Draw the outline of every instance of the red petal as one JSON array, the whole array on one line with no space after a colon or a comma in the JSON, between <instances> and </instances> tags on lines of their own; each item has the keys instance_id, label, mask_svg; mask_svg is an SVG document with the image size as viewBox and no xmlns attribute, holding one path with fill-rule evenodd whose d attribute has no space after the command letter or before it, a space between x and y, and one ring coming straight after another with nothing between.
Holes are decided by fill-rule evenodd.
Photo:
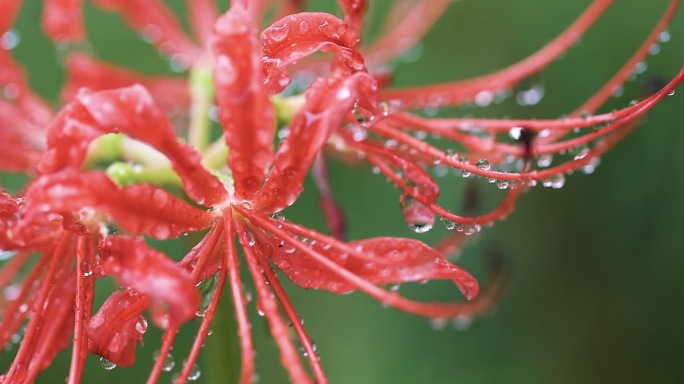
<instances>
[{"instance_id":1,"label":"red petal","mask_svg":"<svg viewBox=\"0 0 684 384\"><path fill-rule=\"evenodd\" d=\"M217 100L219 107L219 119L224 130L229 153L228 162L235 181L236 194L238 198L248 197L256 191L263 181L265 169L270 165L273 157L273 139L275 128L273 110L267 91L263 86L259 63L260 53L256 37L257 31L256 26L251 22L246 10L240 7L231 7L230 11L220 18L216 25L211 45L216 56L214 77Z\"/></svg>"},{"instance_id":2,"label":"red petal","mask_svg":"<svg viewBox=\"0 0 684 384\"><path fill-rule=\"evenodd\" d=\"M129 86L139 83L144 85L149 91L156 103L169 113L188 108L190 101L187 82L185 79L163 76L146 76L106 63L97 61L84 55L74 55L69 57L66 66L68 78L61 95L63 100L72 101L83 87L93 91L112 89Z\"/></svg>"},{"instance_id":3,"label":"red petal","mask_svg":"<svg viewBox=\"0 0 684 384\"><path fill-rule=\"evenodd\" d=\"M26 196L28 203L27 207L32 215L47 212L63 213L68 216L73 212L77 212L86 207L94 208L109 215L127 232L138 235L142 234L159 239L175 237L188 232L195 231L208 227L214 219L211 213L193 207L166 191L148 184L138 184L126 187L118 187L103 172L81 172L74 170L67 170L54 174L42 176L27 189Z\"/></svg>"},{"instance_id":4,"label":"red petal","mask_svg":"<svg viewBox=\"0 0 684 384\"><path fill-rule=\"evenodd\" d=\"M366 73L359 73L344 79L319 79L306 91L306 103L294 117L290 125L290 132L279 148L272 167L256 201L257 205L266 212L278 211L292 204L301 192L303 181L313 162L333 130L341 125L344 119L361 97L360 104L367 105L366 98L374 94L376 89L375 81Z\"/></svg>"},{"instance_id":5,"label":"red petal","mask_svg":"<svg viewBox=\"0 0 684 384\"><path fill-rule=\"evenodd\" d=\"M160 108L155 105L151 95L140 84L131 87L77 95L77 100L64 108L50 126L48 136L49 151L39 166L39 170L44 173L54 172L67 167L80 167L85 157L88 146L97 136L108 133L123 133L133 138L145 142L166 155L181 178L187 194L198 203L212 205L223 200L227 193L221 182L201 166L199 154L190 146L178 141L171 125Z\"/></svg>"},{"instance_id":6,"label":"red petal","mask_svg":"<svg viewBox=\"0 0 684 384\"><path fill-rule=\"evenodd\" d=\"M14 172L33 172L37 164L45 149L45 138L44 129L27 121L26 116L15 107L4 101L0 100L0 140L3 144L0 148L0 170Z\"/></svg>"},{"instance_id":7,"label":"red petal","mask_svg":"<svg viewBox=\"0 0 684 384\"><path fill-rule=\"evenodd\" d=\"M114 293L106 300L98 311L91 319L86 330L90 351L99 355L119 366L126 367L133 365L135 358L136 343L142 343L143 332L145 328L141 314L147 308L149 301L146 297L129 290Z\"/></svg>"},{"instance_id":8,"label":"red petal","mask_svg":"<svg viewBox=\"0 0 684 384\"><path fill-rule=\"evenodd\" d=\"M49 108L45 102L39 97L33 93L27 81L23 70L11 57L9 51L0 48L0 86L4 87L4 92L6 95L10 91L12 101L16 108L23 113L28 121L39 126L47 125L52 116Z\"/></svg>"},{"instance_id":9,"label":"red petal","mask_svg":"<svg viewBox=\"0 0 684 384\"><path fill-rule=\"evenodd\" d=\"M176 60L184 60L186 64L190 65L202 54L201 50L190 40L171 11L160 0L94 0L95 4L102 8L119 13L132 28L143 35L149 42L155 45L163 52L169 55L179 55Z\"/></svg>"},{"instance_id":10,"label":"red petal","mask_svg":"<svg viewBox=\"0 0 684 384\"><path fill-rule=\"evenodd\" d=\"M59 41L66 41L81 40L84 36L82 0L43 0L43 27L47 35L54 40Z\"/></svg>"},{"instance_id":11,"label":"red petal","mask_svg":"<svg viewBox=\"0 0 684 384\"><path fill-rule=\"evenodd\" d=\"M363 57L353 48L359 41L359 34L346 23L332 15L325 13L306 12L288 16L276 22L261 33L261 40L264 53L263 68L266 75L265 83L274 93L282 91L289 83L290 79L286 71L286 67L317 51L332 51L336 57L335 65L342 75L365 70Z\"/></svg>"},{"instance_id":12,"label":"red petal","mask_svg":"<svg viewBox=\"0 0 684 384\"><path fill-rule=\"evenodd\" d=\"M12 28L22 2L21 0L0 0L0 33L3 33L8 30Z\"/></svg>"},{"instance_id":13,"label":"red petal","mask_svg":"<svg viewBox=\"0 0 684 384\"><path fill-rule=\"evenodd\" d=\"M347 270L369 282L376 284L398 284L439 279L451 279L468 299L475 297L478 291L477 281L467 272L450 263L443 255L418 240L400 238L380 237L361 241L351 242L347 245L366 256L362 259L317 242L312 249L328 257L342 268ZM278 268L282 270L292 282L304 288L324 289L336 293L345 293L353 291L356 287L320 265L311 262L310 258L290 245L272 237L257 233L257 238L262 250Z\"/></svg>"},{"instance_id":14,"label":"red petal","mask_svg":"<svg viewBox=\"0 0 684 384\"><path fill-rule=\"evenodd\" d=\"M119 283L149 297L155 307L153 313L153 319L157 325L164 329L174 329L189 319L194 318L200 302L199 295L188 273L164 254L147 246L143 240L119 236L110 236L100 242L99 250L103 265L104 272L115 277ZM166 306L167 316L161 311Z\"/></svg>"}]
</instances>

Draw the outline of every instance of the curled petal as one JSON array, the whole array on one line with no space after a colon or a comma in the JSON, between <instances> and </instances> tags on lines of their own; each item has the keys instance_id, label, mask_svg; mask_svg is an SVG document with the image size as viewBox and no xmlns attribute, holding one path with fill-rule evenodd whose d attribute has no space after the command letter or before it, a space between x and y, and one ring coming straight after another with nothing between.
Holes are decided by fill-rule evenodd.
<instances>
[{"instance_id":1,"label":"curled petal","mask_svg":"<svg viewBox=\"0 0 684 384\"><path fill-rule=\"evenodd\" d=\"M146 40L158 47L160 51L171 56L171 58L189 65L201 55L201 51L186 35L178 21L170 10L160 0L95 0L94 3L104 9L119 13L131 27L144 36Z\"/></svg>"},{"instance_id":2,"label":"curled petal","mask_svg":"<svg viewBox=\"0 0 684 384\"><path fill-rule=\"evenodd\" d=\"M48 152L39 166L39 170L44 173L54 172L67 167L80 167L85 157L88 146L96 137L108 133L123 133L135 139L145 142L161 152L170 160L174 169L180 176L187 194L198 203L212 205L224 199L226 191L221 182L203 168L200 163L200 156L192 147L177 140L173 128L160 108L156 106L151 95L139 84L130 87L89 93L82 93L58 115L49 128L48 139Z\"/></svg>"},{"instance_id":3,"label":"curled petal","mask_svg":"<svg viewBox=\"0 0 684 384\"><path fill-rule=\"evenodd\" d=\"M327 13L320 13L306 12L288 16L276 22L262 32L261 39L264 55L262 61L266 79L265 83L274 93L282 91L289 83L290 79L286 71L286 67L303 58L317 51L331 51L336 55L335 65L343 74L347 74L365 70L364 60L360 53L353 49L359 41L359 34L345 22Z\"/></svg>"},{"instance_id":4,"label":"curled petal","mask_svg":"<svg viewBox=\"0 0 684 384\"><path fill-rule=\"evenodd\" d=\"M45 0L42 17L43 28L48 36L56 41L70 41L81 40L84 36L82 0Z\"/></svg>"},{"instance_id":5,"label":"curled petal","mask_svg":"<svg viewBox=\"0 0 684 384\"><path fill-rule=\"evenodd\" d=\"M369 106L367 98L375 93L376 84L372 77L364 73L358 73L344 79L318 79L306 93L306 102L302 109L295 115L290 125L290 133L278 150L272 167L263 186L260 190L256 202L260 208L271 212L280 210L292 204L302 190L302 183L313 162L334 129L339 126L358 101L361 106ZM368 109L373 109L372 104Z\"/></svg>"},{"instance_id":6,"label":"curled petal","mask_svg":"<svg viewBox=\"0 0 684 384\"><path fill-rule=\"evenodd\" d=\"M263 181L265 170L271 163L273 156L273 138L275 129L273 108L267 92L263 87L259 61L261 55L256 37L257 28L251 20L246 9L235 6L217 22L212 40L212 47L216 57L214 76L217 100L219 107L219 119L224 130L226 143L229 149L228 162L235 181L236 194L238 198L248 197L258 189Z\"/></svg>"},{"instance_id":7,"label":"curled petal","mask_svg":"<svg viewBox=\"0 0 684 384\"><path fill-rule=\"evenodd\" d=\"M213 219L211 213L195 208L162 189L146 184L138 184L126 187L118 187L103 172L79 172L75 170L66 170L58 173L41 177L28 188L26 196L31 214L40 214L44 212L58 212L70 217L71 212L78 212L84 208L90 207L109 215L126 231L133 234L143 234L159 239L164 239L174 237L209 226Z\"/></svg>"},{"instance_id":8,"label":"curled petal","mask_svg":"<svg viewBox=\"0 0 684 384\"><path fill-rule=\"evenodd\" d=\"M366 256L362 259L318 242L312 245L312 249L324 255L340 267L373 284L398 284L439 279L451 279L468 299L474 298L478 292L478 283L469 273L452 264L440 253L421 242L413 239L383 237L348 243L349 247ZM292 282L304 288L324 289L336 293L345 293L354 291L356 287L325 268L315 263L304 253L299 251L289 243L291 239L280 241L258 233L257 237L261 249L279 269L283 271Z\"/></svg>"},{"instance_id":9,"label":"curled petal","mask_svg":"<svg viewBox=\"0 0 684 384\"><path fill-rule=\"evenodd\" d=\"M141 314L147 308L149 301L146 297L130 290L113 293L103 304L96 314L90 320L86 330L90 351L101 356L119 366L126 367L132 366L135 359L136 343L142 344L143 335L146 329L145 321Z\"/></svg>"},{"instance_id":10,"label":"curled petal","mask_svg":"<svg viewBox=\"0 0 684 384\"><path fill-rule=\"evenodd\" d=\"M153 321L163 329L174 329L184 322L194 317L199 305L199 295L188 273L162 253L147 246L142 239L119 236L110 236L100 242L99 250L102 260L102 268L105 273L114 276L121 285L127 286L146 296L151 300L153 307Z\"/></svg>"},{"instance_id":11,"label":"curled petal","mask_svg":"<svg viewBox=\"0 0 684 384\"><path fill-rule=\"evenodd\" d=\"M157 104L169 113L174 112L179 108L187 108L190 104L190 97L186 79L164 76L146 76L106 63L97 61L84 55L72 55L67 59L66 68L68 78L61 95L63 100L72 101L83 87L93 91L98 91L130 86L136 84L143 84L148 90Z\"/></svg>"}]
</instances>

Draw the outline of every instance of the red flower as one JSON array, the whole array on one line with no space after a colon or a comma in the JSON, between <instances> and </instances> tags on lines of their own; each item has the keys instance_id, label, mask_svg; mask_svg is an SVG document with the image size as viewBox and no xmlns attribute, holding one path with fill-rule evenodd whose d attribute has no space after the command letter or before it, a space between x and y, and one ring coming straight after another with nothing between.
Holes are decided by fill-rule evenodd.
<instances>
[{"instance_id":1,"label":"red flower","mask_svg":"<svg viewBox=\"0 0 684 384\"><path fill-rule=\"evenodd\" d=\"M471 302L419 303L382 289L382 285L438 279L451 279L469 300L478 294L478 282L435 250L416 240L386 237L342 243L344 223L327 184L322 154L324 147L337 155L366 160L403 190L400 202L408 224L419 233L431 228L438 214L448 226L470 235L481 225L507 215L524 186L540 181L553 187L562 186L564 173L589 166L635 126L640 117L684 79L682 71L659 92L623 110L600 115L592 114L627 77L661 33L679 3L674 0L653 32L626 66L571 117L555 120L433 119L411 114L409 109L460 105L469 101L483 106L563 53L597 19L611 1L596 0L569 29L536 54L498 73L466 81L409 89L385 88L389 78L383 67L420 38L446 7L449 1L418 1L411 7L393 8L384 36L365 48L357 49L365 1L338 1L345 14L344 21L326 13L293 13L300 2L283 2L276 14L285 15L257 36L266 1L233 1L229 13L219 18L213 3L205 0L187 2L194 40L187 36L169 11L157 0L94 0L99 7L117 11L180 69L193 67L189 93L184 80L146 77L80 56L71 57L66 64L71 77L62 95L69 103L51 120L50 112L26 85L22 72L5 51L0 51L0 83L15 85L17 91L11 102L0 101L0 137L14 145L4 149L2 169L39 173L19 199L0 194L0 249L16 253L0 273L0 286L15 286L16 295L1 305L0 345L7 342L27 322L23 342L3 382L31 382L69 342L73 330L73 351L69 382L80 382L86 353L93 352L117 365L130 366L148 325L143 313L149 309L153 322L165 331L163 346L148 381L157 382L179 327L199 313L202 323L178 381L188 379L208 331L225 284L230 284L242 350L241 383L252 381L254 352L236 252L236 236L257 289L258 307L265 315L282 354L281 359L294 382L311 382L289 335L288 321L303 346L316 382L326 381L312 344L272 265L301 287L344 293L359 289L386 304L408 312L439 319L476 315L489 307L497 287ZM487 178L509 192L499 207L486 215L467 217L455 215L438 204L439 185L425 169L436 164ZM280 218L278 213L295 202L302 191L304 178L313 167L334 237L327 236ZM82 39L80 1L45 0L45 30L56 40ZM163 240L206 229L209 233L178 263L146 245L142 236ZM92 316L95 277L111 276L125 289L112 294ZM303 67L318 74L301 98L278 96ZM168 118L178 107L191 110L188 144L181 142ZM208 112L215 93L223 137L211 146L207 137ZM21 2L0 1L0 30L7 30ZM550 168L539 161L568 150L576 150L570 159ZM277 118L286 122L288 135L274 151ZM202 303L195 285L211 284L216 283L209 303ZM426 133L443 139L454 152L421 139ZM332 52L332 62L309 56L317 51ZM109 165L107 171L85 169L99 161ZM461 238L451 239L441 249L457 247ZM112 161L138 160L140 168ZM571 131L597 130L569 139ZM177 194L163 188L169 183L181 187ZM106 152L108 140L116 141L112 153Z\"/></svg>"},{"instance_id":2,"label":"red flower","mask_svg":"<svg viewBox=\"0 0 684 384\"><path fill-rule=\"evenodd\" d=\"M375 79L353 67L349 76L317 79L306 92L306 100L290 121L289 136L273 151L275 128L269 88L264 86L257 29L249 10L237 2L218 22L211 43L215 56L214 82L228 154L228 174L218 178L202 167L202 158L194 148L177 140L173 127L147 90L139 85L121 89L80 93L49 124L46 149L37 167L39 176L30 183L20 202L3 195L1 219L4 230L0 239L3 248L17 253L4 271L4 282L19 284L19 295L8 305L0 331L0 342L7 341L28 318L28 324L17 356L4 378L5 382L31 382L69 342L67 329L74 330L74 349L69 382L79 382L87 351L92 351L118 365L129 366L135 361L135 344L141 341L147 327L143 312L150 309L154 323L166 331L162 347L149 381L157 381L179 326L203 311L202 324L178 380L187 380L207 333L226 280L230 284L238 322L243 363L241 382L252 381L254 356L235 247L236 234L257 289L257 305L265 315L282 353L282 360L294 382L310 382L289 334L287 322L291 323L305 351L317 382L326 381L310 340L271 266L272 262L297 285L339 293L361 290L390 306L429 317L446 318L479 313L487 308L491 297L468 303L418 303L377 286L435 279L451 279L469 300L478 294L478 283L466 272L451 264L442 254L415 240L386 237L346 243L271 216L292 204L301 192L304 178L333 131L355 107L375 112ZM94 141L106 134L120 134L147 144L166 157L192 204L152 184L117 185L105 171L83 171ZM166 239L209 227L209 234L177 265L162 253L148 247L139 236ZM112 276L126 289L115 293L91 316L95 277ZM192 286L217 275L215 292L207 308L201 308L198 293ZM40 255L28 278L17 282L17 271L26 267L32 252ZM344 25L327 15L316 15L318 19ZM107 227L115 224L123 234L109 234ZM271 76L281 69L267 69Z\"/></svg>"}]
</instances>

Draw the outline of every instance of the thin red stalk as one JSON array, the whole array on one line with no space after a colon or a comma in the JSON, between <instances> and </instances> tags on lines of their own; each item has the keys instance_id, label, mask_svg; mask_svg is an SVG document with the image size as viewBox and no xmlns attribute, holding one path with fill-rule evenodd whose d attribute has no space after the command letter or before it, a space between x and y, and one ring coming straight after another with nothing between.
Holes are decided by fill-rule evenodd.
<instances>
[{"instance_id":1,"label":"thin red stalk","mask_svg":"<svg viewBox=\"0 0 684 384\"><path fill-rule=\"evenodd\" d=\"M241 352L241 371L239 381L240 384L252 384L254 377L254 360L255 356L251 333L251 327L247 313L246 307L247 303L243 295L243 285L241 281L236 249L235 244L235 233L232 220L232 213L226 213L224 219L226 228L225 233L225 240L224 263L228 269L229 278L231 289L231 293L238 325L238 334Z\"/></svg>"},{"instance_id":2,"label":"thin red stalk","mask_svg":"<svg viewBox=\"0 0 684 384\"><path fill-rule=\"evenodd\" d=\"M383 34L370 45L364 48L362 52L368 66L381 66L386 64L391 60L405 52L417 43L440 17L450 4L450 0L420 0L413 1L410 8L405 0L403 4L395 4L392 8L393 12L386 21ZM399 16L398 11L404 13Z\"/></svg>"},{"instance_id":3,"label":"thin red stalk","mask_svg":"<svg viewBox=\"0 0 684 384\"><path fill-rule=\"evenodd\" d=\"M498 91L506 90L522 80L541 70L571 47L611 4L613 0L595 0L580 16L577 20L560 35L540 50L521 61L497 72L487 75L463 81L458 81L436 85L394 89L389 89L381 92L381 96L386 99L401 101L403 107L411 108L429 106L458 105L472 100L478 92L483 90Z\"/></svg>"},{"instance_id":4,"label":"thin red stalk","mask_svg":"<svg viewBox=\"0 0 684 384\"><path fill-rule=\"evenodd\" d=\"M186 0L186 8L188 9L190 24L196 39L200 44L201 46L205 46L208 42L212 32L215 21L218 19L218 11L214 0Z\"/></svg>"},{"instance_id":5,"label":"thin red stalk","mask_svg":"<svg viewBox=\"0 0 684 384\"><path fill-rule=\"evenodd\" d=\"M321 152L317 156L312 168L313 180L319 191L319 202L329 230L333 237L340 240L344 240L346 233L346 222L343 211L334 198L329 182L326 160Z\"/></svg>"},{"instance_id":6,"label":"thin red stalk","mask_svg":"<svg viewBox=\"0 0 684 384\"><path fill-rule=\"evenodd\" d=\"M158 355L157 355L155 363L151 371L146 383L149 384L154 384L158 382L160 376L169 354L178 331L178 327L176 326L166 330L162 337L163 342Z\"/></svg>"},{"instance_id":7,"label":"thin red stalk","mask_svg":"<svg viewBox=\"0 0 684 384\"><path fill-rule=\"evenodd\" d=\"M337 249L342 250L342 252L348 254L353 257L369 262L380 264L388 264L393 262L385 258L377 258L372 255L358 251L344 242L299 225L283 220L276 220L269 218L263 218L273 223L278 223L275 225L281 226L296 235L302 236L309 239L314 240L323 244L328 244Z\"/></svg>"},{"instance_id":8,"label":"thin red stalk","mask_svg":"<svg viewBox=\"0 0 684 384\"><path fill-rule=\"evenodd\" d=\"M276 296L300 341L306 353L307 358L314 374L315 383L320 384L324 384L328 382L311 340L302 323L300 317L297 313L288 296L284 290L277 276L265 256L260 252L255 252L256 257L272 290Z\"/></svg>"},{"instance_id":9,"label":"thin red stalk","mask_svg":"<svg viewBox=\"0 0 684 384\"><path fill-rule=\"evenodd\" d=\"M443 218L451 220L460 224L486 224L507 216L512 210L517 199L523 188L524 187L520 186L510 189L506 196L496 208L487 214L474 217L467 217L454 214L435 203L429 201L422 195L416 192L414 187L409 186L399 177L395 173L392 168L382 161L377 161L374 156L369 156L368 160L405 193L429 207L431 211L439 215Z\"/></svg>"},{"instance_id":10,"label":"thin red stalk","mask_svg":"<svg viewBox=\"0 0 684 384\"><path fill-rule=\"evenodd\" d=\"M219 220L211 228L207 235L208 241L202 249L201 252L202 252L193 268L191 278L194 283L198 283L202 273L205 269L214 249L215 249L221 237L224 226Z\"/></svg>"},{"instance_id":11,"label":"thin red stalk","mask_svg":"<svg viewBox=\"0 0 684 384\"><path fill-rule=\"evenodd\" d=\"M76 275L75 320L74 327L74 339L68 384L75 384L80 383L86 358L88 354L88 339L85 331L85 327L92 315L92 309L94 294L94 280L93 269L95 260L94 259L93 238L89 235L80 235L77 240L77 254L75 271Z\"/></svg>"},{"instance_id":12,"label":"thin red stalk","mask_svg":"<svg viewBox=\"0 0 684 384\"><path fill-rule=\"evenodd\" d=\"M68 254L69 244L71 240L70 234L65 233L60 236L57 245L48 257L50 261L47 271L42 277L32 307L31 317L23 341L20 346L19 350L9 370L6 375L6 382L14 382L11 380L24 380L28 367L29 360L34 351L40 335L41 329L41 324L44 320L42 316L46 308L45 304L53 284L54 278L58 271L59 266L64 262L64 257Z\"/></svg>"},{"instance_id":13,"label":"thin red stalk","mask_svg":"<svg viewBox=\"0 0 684 384\"><path fill-rule=\"evenodd\" d=\"M0 326L0 345L5 345L8 341L12 334L16 332L21 323L28 314L28 310L21 312L20 307L25 304L26 299L38 278L43 275L50 259L49 254L42 256L31 270L30 274L23 282L21 292L6 310L4 317ZM32 304L26 303L27 307Z\"/></svg>"},{"instance_id":14,"label":"thin red stalk","mask_svg":"<svg viewBox=\"0 0 684 384\"><path fill-rule=\"evenodd\" d=\"M467 302L439 303L424 303L411 300L392 292L387 291L367 281L335 263L316 251L298 241L291 241L289 244L311 258L313 262L317 263L366 294L378 300L382 303L410 313L433 318L451 318L461 316L472 316L485 312L489 307L485 304L489 304L483 297ZM265 217L239 206L233 208L247 218L255 225L261 227L282 239L288 239L292 236ZM335 243L330 244L335 248Z\"/></svg>"},{"instance_id":15,"label":"thin red stalk","mask_svg":"<svg viewBox=\"0 0 684 384\"><path fill-rule=\"evenodd\" d=\"M227 275L227 267L226 258L224 255L221 267L218 272L218 281L211 300L203 316L199 329L197 333L190 352L184 364L176 383L181 384L186 383L202 348L205 340L209 333L209 330L224 288ZM219 235L223 233L224 222L219 220L216 225L216 231ZM226 233L231 229L228 225ZM224 220L229 223L231 220ZM211 249L208 254L212 253Z\"/></svg>"},{"instance_id":16,"label":"thin red stalk","mask_svg":"<svg viewBox=\"0 0 684 384\"><path fill-rule=\"evenodd\" d=\"M661 32L665 30L673 17L680 3L680 0L672 0L663 15L642 44L632 56L614 76L598 91L571 115L576 116L580 115L584 112L592 113L605 103L612 95L614 88L625 82L633 72L638 63L648 56L650 47L657 42Z\"/></svg>"},{"instance_id":17,"label":"thin red stalk","mask_svg":"<svg viewBox=\"0 0 684 384\"><path fill-rule=\"evenodd\" d=\"M243 248L244 254L258 294L259 306L268 320L271 332L281 352L281 362L288 372L293 383L312 383L303 367L298 355L298 353L289 336L288 328L283 321L276 302L264 281L264 273L258 263L257 258L252 247L248 245L250 241L244 231L239 231L238 235ZM233 208L245 216L250 217L259 216L259 214L249 211L249 215L243 213L244 209L234 206Z\"/></svg>"},{"instance_id":18,"label":"thin red stalk","mask_svg":"<svg viewBox=\"0 0 684 384\"><path fill-rule=\"evenodd\" d=\"M64 322L69 319L69 313L72 308L71 303L73 303L76 293L72 291L68 296L63 296L58 299L62 299L65 305L53 306L49 316L49 320L41 328L39 337L41 342L38 345L39 349L31 358L31 362L25 378L25 382L32 383L44 367L45 359L53 352L51 349L56 343L56 339L63 335L61 333L63 328ZM62 278L70 280L67 282L62 282L62 284L73 285L73 277L67 276L61 276ZM69 274L75 271L63 270ZM56 301L58 298L50 298ZM56 294L53 290L52 294Z\"/></svg>"}]
</instances>

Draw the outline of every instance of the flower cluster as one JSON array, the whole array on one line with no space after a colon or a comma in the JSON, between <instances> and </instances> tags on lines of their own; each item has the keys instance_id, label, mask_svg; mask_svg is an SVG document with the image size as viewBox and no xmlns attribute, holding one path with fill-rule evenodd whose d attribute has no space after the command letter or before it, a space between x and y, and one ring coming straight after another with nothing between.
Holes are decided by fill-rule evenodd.
<instances>
[{"instance_id":1,"label":"flower cluster","mask_svg":"<svg viewBox=\"0 0 684 384\"><path fill-rule=\"evenodd\" d=\"M192 37L183 30L174 15L158 0L92 0L97 7L116 13L181 70L190 72L187 78L143 75L75 53L66 58L67 80L61 96L64 104L56 113L28 87L25 73L11 55L12 26L22 1L0 0L0 83L5 95L0 101L0 170L30 175L26 188L15 195L0 193L0 249L6 261L0 273L4 296L0 304L0 346L22 336L13 364L0 380L5 383L33 382L61 350L73 346L68 383L81 382L86 356L97 353L108 365L131 366L148 327L147 318L164 331L162 346L147 382L158 382L180 326L199 318L199 329L176 382L196 379L195 362L207 336L224 288L234 304L241 352L241 384L253 381L255 356L237 245L256 289L256 306L265 316L292 382L312 382L293 340L292 332L303 348L315 383L327 382L314 346L279 280L278 270L297 286L341 294L359 290L391 307L438 320L483 314L497 298L503 279L495 276L480 293L477 281L447 258L470 235L510 213L519 194L538 183L555 188L562 187L565 175L576 170L592 171L601 156L635 127L642 116L684 80L684 69L659 91L621 110L600 114L594 113L636 69L655 43L668 37L664 32L679 3L673 0L652 32L621 70L572 114L556 120L527 120L425 117L416 110L468 104L486 106L566 52L609 6L610 0L595 0L575 22L537 53L496 73L464 81L411 88L392 88L387 64L413 46L450 4L448 0L399 1L387 16L382 35L369 45L359 45L367 4L362 0L338 0L343 18L320 12L301 12L301 3L235 0L222 16L211 0L187 1ZM438 218L454 233L434 248L414 239L388 237L345 242L345 219L328 183L324 154L352 162L366 162L398 188L400 207L408 225L416 232L428 232ZM467 215L454 213L439 203L440 187L430 170L456 170L464 177L482 177L507 193L490 213ZM62 45L86 40L81 0L45 0L42 21L46 34ZM291 222L281 212L298 200L309 172L317 184L330 236ZM468 301L427 303L411 300L385 287L439 279L452 280ZM144 241L177 238L192 233L201 239L177 262ZM95 285L106 284L107 276L119 285L102 304L95 302ZM272 15L275 20L262 30L264 15Z\"/></svg>"}]
</instances>

